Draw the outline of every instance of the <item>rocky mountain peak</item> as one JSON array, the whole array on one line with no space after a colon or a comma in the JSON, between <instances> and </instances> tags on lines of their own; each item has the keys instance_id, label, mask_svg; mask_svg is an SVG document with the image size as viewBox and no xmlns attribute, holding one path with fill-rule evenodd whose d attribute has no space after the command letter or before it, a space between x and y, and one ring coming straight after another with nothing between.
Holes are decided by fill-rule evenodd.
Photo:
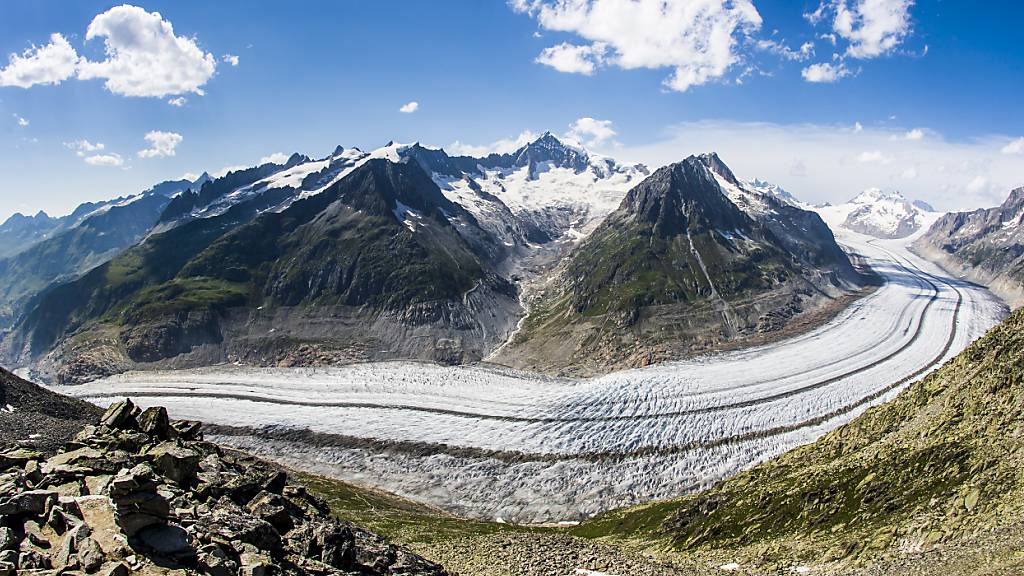
<instances>
[{"instance_id":1,"label":"rocky mountain peak","mask_svg":"<svg viewBox=\"0 0 1024 576\"><path fill-rule=\"evenodd\" d=\"M691 156L684 160L657 170L628 193L621 208L641 222L654 225L656 231L665 236L683 233L691 220L710 227L730 230L747 227L744 216L722 193L708 165L708 158L704 156Z\"/></svg>"},{"instance_id":2,"label":"rocky mountain peak","mask_svg":"<svg viewBox=\"0 0 1024 576\"><path fill-rule=\"evenodd\" d=\"M907 202L907 198L898 191L885 191L879 188L868 188L849 201L854 204L864 204L875 203L880 201Z\"/></svg>"},{"instance_id":3,"label":"rocky mountain peak","mask_svg":"<svg viewBox=\"0 0 1024 576\"><path fill-rule=\"evenodd\" d=\"M716 152L707 152L691 158L695 158L705 165L711 172L718 175L727 181L737 186L741 185L731 170L720 158Z\"/></svg>"}]
</instances>

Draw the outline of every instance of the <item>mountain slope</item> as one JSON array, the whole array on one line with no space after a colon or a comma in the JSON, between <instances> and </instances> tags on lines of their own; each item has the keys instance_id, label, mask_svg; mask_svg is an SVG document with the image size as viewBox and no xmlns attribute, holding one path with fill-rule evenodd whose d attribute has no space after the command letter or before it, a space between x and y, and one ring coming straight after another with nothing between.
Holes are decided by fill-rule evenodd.
<instances>
[{"instance_id":1,"label":"mountain slope","mask_svg":"<svg viewBox=\"0 0 1024 576\"><path fill-rule=\"evenodd\" d=\"M7 341L10 356L32 359L56 350L42 362L44 373L65 381L75 381L122 370L132 366L163 361L193 365L241 358L258 363L338 361L358 353L379 357L421 357L442 361L463 361L478 356L504 338L517 308L514 288L490 269L485 251L473 242L485 242L471 214L447 200L415 162L370 158L319 194L295 201L279 212L265 210L292 197L291 188L260 194L213 217L196 219L151 236L143 243L77 281L50 289Z\"/></svg>"},{"instance_id":2,"label":"mountain slope","mask_svg":"<svg viewBox=\"0 0 1024 576\"><path fill-rule=\"evenodd\" d=\"M1024 188L1018 188L1010 193L1006 201L999 207L968 212L946 214L934 223L931 228L914 243L913 248L922 255L936 261L946 268L979 283L986 285L1014 307L1024 304L1024 225Z\"/></svg>"},{"instance_id":3,"label":"mountain slope","mask_svg":"<svg viewBox=\"0 0 1024 576\"><path fill-rule=\"evenodd\" d=\"M1018 311L939 370L901 392L893 401L876 407L810 445L795 450L727 480L709 490L690 497L610 514L580 528L588 534L619 534L626 537L670 541L675 548L739 563L747 570L781 571L797 564L812 565L816 571L848 573L850 563L887 561L894 572L904 559L924 551L958 546L978 555L976 540L1003 528L1022 525L1024 518L1024 478L1020 465L1024 450L1024 312ZM974 574L997 568L994 550L961 567ZM921 573L949 574L940 567L930 573L923 568L944 558L932 556L914 564ZM1000 542L1004 553L1013 540ZM1002 560L1014 563L1012 554Z\"/></svg>"},{"instance_id":4,"label":"mountain slope","mask_svg":"<svg viewBox=\"0 0 1024 576\"><path fill-rule=\"evenodd\" d=\"M630 191L617 209L577 246L563 266L559 277L534 306L515 339L493 359L513 365L558 370L584 368L599 371L615 366L636 365L706 349L780 329L801 312L856 289L861 280L818 216L743 187L716 155L705 155L661 168Z\"/></svg>"},{"instance_id":5,"label":"mountain slope","mask_svg":"<svg viewBox=\"0 0 1024 576\"><path fill-rule=\"evenodd\" d=\"M69 280L108 260L140 240L157 221L173 194L184 191L194 183L186 180L164 182L139 195L102 204L98 207L82 205L76 213L62 219L43 237L37 238L32 245L19 252L0 261L0 328L9 327L26 308L31 298L52 283ZM85 216L75 216L80 212L86 212Z\"/></svg>"},{"instance_id":6,"label":"mountain slope","mask_svg":"<svg viewBox=\"0 0 1024 576\"><path fill-rule=\"evenodd\" d=\"M95 420L101 411L92 404L55 393L20 378L0 368L0 437L0 451L18 447L49 453L53 453L71 439L85 425Z\"/></svg>"}]
</instances>

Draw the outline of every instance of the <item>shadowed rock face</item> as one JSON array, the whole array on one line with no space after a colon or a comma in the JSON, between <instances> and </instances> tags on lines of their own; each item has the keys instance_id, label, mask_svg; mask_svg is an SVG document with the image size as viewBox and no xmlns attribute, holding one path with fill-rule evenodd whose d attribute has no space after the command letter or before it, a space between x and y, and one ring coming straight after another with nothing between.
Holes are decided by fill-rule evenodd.
<instances>
[{"instance_id":1,"label":"shadowed rock face","mask_svg":"<svg viewBox=\"0 0 1024 576\"><path fill-rule=\"evenodd\" d=\"M519 367L561 371L599 360L606 366L628 367L645 364L647 357L663 360L784 328L791 319L864 284L819 216L743 186L716 154L705 154L658 169L628 192L618 208L577 246L562 267L560 281L534 307L514 341L500 353L499 361Z\"/></svg>"},{"instance_id":2,"label":"shadowed rock face","mask_svg":"<svg viewBox=\"0 0 1024 576\"><path fill-rule=\"evenodd\" d=\"M444 569L352 524L331 518L326 504L290 481L285 473L250 457L226 453L215 445L203 441L198 422L171 421L163 408L138 409L128 400L111 405L95 425L87 425L63 451L46 460L40 453L25 449L0 453L0 516L4 518L0 536L5 552L0 552L0 570L79 570L91 573L116 574L163 569L183 569L214 576L230 574L299 574L356 573L369 576L398 574L444 576Z\"/></svg>"}]
</instances>

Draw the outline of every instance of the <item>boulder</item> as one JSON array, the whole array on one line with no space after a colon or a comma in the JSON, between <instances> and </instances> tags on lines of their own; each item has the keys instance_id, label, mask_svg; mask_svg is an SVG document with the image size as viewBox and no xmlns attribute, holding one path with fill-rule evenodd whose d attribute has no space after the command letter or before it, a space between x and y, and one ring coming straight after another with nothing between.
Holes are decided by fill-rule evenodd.
<instances>
[{"instance_id":1,"label":"boulder","mask_svg":"<svg viewBox=\"0 0 1024 576\"><path fill-rule=\"evenodd\" d=\"M155 468L164 476L179 485L186 486L193 484L196 479L200 457L199 453L191 449L180 446L172 442L164 442L149 451L148 455L152 457Z\"/></svg>"},{"instance_id":2,"label":"boulder","mask_svg":"<svg viewBox=\"0 0 1024 576\"><path fill-rule=\"evenodd\" d=\"M130 399L117 402L108 407L108 408L101 418L100 424L109 428L120 429L137 429L138 425L135 416L137 409Z\"/></svg>"},{"instance_id":3,"label":"boulder","mask_svg":"<svg viewBox=\"0 0 1024 576\"><path fill-rule=\"evenodd\" d=\"M144 410L138 418L138 422L139 430L153 437L161 439L166 439L169 437L170 423L166 409L163 407L152 407Z\"/></svg>"}]
</instances>

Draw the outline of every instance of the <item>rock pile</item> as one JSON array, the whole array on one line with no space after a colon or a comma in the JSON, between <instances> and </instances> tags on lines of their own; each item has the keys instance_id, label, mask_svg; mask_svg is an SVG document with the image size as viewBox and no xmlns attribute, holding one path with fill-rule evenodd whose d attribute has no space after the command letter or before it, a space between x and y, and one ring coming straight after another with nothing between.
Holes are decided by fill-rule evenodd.
<instances>
[{"instance_id":1,"label":"rock pile","mask_svg":"<svg viewBox=\"0 0 1024 576\"><path fill-rule=\"evenodd\" d=\"M110 406L97 425L88 425L59 453L45 460L41 454L24 448L0 454L0 576L31 570L118 576L133 573L163 574L183 570L216 576L289 574L446 575L440 567L350 523L332 519L325 503L288 479L286 474L254 458L227 452L203 439L198 422L170 421L164 408L140 410L127 400Z\"/></svg>"}]
</instances>

